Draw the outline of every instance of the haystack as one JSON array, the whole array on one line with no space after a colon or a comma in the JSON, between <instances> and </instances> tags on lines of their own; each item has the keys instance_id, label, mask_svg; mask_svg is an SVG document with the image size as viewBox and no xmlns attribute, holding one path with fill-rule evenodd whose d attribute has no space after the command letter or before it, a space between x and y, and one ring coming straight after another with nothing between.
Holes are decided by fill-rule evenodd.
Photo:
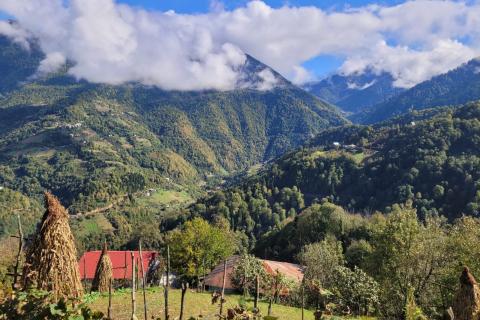
<instances>
[{"instance_id":1,"label":"haystack","mask_svg":"<svg viewBox=\"0 0 480 320\"><path fill-rule=\"evenodd\" d=\"M92 291L105 292L109 291L110 282L113 277L113 269L111 260L109 256L108 257L107 245L105 242L99 261L97 265L95 274L94 278L92 282Z\"/></svg>"},{"instance_id":2,"label":"haystack","mask_svg":"<svg viewBox=\"0 0 480 320\"><path fill-rule=\"evenodd\" d=\"M38 227L32 243L28 248L26 254L26 261L23 272L22 281L25 288L35 288L52 292L56 298L69 297L77 298L83 296L83 289L80 278L77 262L77 252L74 241L74 238L70 230L68 213L56 197L49 193L45 193L45 204L47 209Z\"/></svg>"},{"instance_id":3,"label":"haystack","mask_svg":"<svg viewBox=\"0 0 480 320\"><path fill-rule=\"evenodd\" d=\"M465 267L460 278L460 286L458 290L454 299L453 310L454 315L456 320L480 320L480 289L477 283L467 267Z\"/></svg>"}]
</instances>

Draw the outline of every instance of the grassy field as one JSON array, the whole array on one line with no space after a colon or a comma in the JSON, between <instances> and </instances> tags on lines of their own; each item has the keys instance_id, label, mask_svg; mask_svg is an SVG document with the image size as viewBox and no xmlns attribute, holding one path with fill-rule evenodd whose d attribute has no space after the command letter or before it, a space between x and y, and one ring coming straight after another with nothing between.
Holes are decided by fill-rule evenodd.
<instances>
[{"instance_id":1,"label":"grassy field","mask_svg":"<svg viewBox=\"0 0 480 320\"><path fill-rule=\"evenodd\" d=\"M151 206L155 207L161 205L175 205L188 203L193 201L191 197L188 193L184 191L180 191L159 189L151 194L150 196L144 196L137 200L139 203L146 206Z\"/></svg>"},{"instance_id":2,"label":"grassy field","mask_svg":"<svg viewBox=\"0 0 480 320\"><path fill-rule=\"evenodd\" d=\"M211 293L197 293L190 289L185 296L185 314L184 319L189 319L189 317L198 317L201 315L202 320L218 319L215 315L218 311L218 305L211 305ZM114 293L112 301L113 318L117 320L127 320L131 318L131 292L128 290L121 290ZM148 319L164 318L164 289L156 288L147 290ZM273 305L272 310L272 315L284 320L301 320L301 309L279 305ZM171 320L178 319L180 307L180 290L170 290L169 307ZM94 295L92 301L88 304L92 309L106 313L108 305L108 295ZM143 296L141 291L137 291L137 310L136 315L138 319L144 319L143 306ZM236 295L227 295L226 299L225 310L237 305L241 296ZM260 302L260 308L262 315L267 315L268 303ZM313 320L314 318L312 311L305 310L305 320ZM253 301L248 301L248 306L253 307ZM374 320L371 318L365 318L362 320Z\"/></svg>"}]
</instances>

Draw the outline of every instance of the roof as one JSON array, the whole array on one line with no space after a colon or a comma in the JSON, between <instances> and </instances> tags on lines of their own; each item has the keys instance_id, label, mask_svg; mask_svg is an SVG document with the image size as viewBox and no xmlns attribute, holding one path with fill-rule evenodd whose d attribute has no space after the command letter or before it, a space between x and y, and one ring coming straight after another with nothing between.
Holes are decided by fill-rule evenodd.
<instances>
[{"instance_id":1,"label":"roof","mask_svg":"<svg viewBox=\"0 0 480 320\"><path fill-rule=\"evenodd\" d=\"M265 271L270 274L274 274L277 270L287 278L296 282L299 283L303 280L304 271L301 265L285 262L274 261L270 260L265 260L259 259L263 264ZM224 266L223 262L215 267L206 277L205 284L208 286L221 288L223 284L223 278ZM239 256L233 256L227 259L227 269L226 282L225 288L230 290L235 288L231 280L231 276L235 265L240 258Z\"/></svg>"},{"instance_id":2,"label":"roof","mask_svg":"<svg viewBox=\"0 0 480 320\"><path fill-rule=\"evenodd\" d=\"M300 283L303 279L304 274L303 267L297 264L267 260L262 260L265 269L269 274L273 274L277 271L285 276L285 277L298 283Z\"/></svg>"},{"instance_id":3,"label":"roof","mask_svg":"<svg viewBox=\"0 0 480 320\"><path fill-rule=\"evenodd\" d=\"M138 274L141 278L140 257L139 251L108 251L108 255L112 261L113 273L113 279L131 279L132 275L132 261L131 254L133 253L136 262ZM101 251L90 251L84 253L78 263L80 274L82 279L94 279L96 268L101 255ZM158 253L154 251L142 251L144 270L146 274L150 261L156 257Z\"/></svg>"},{"instance_id":4,"label":"roof","mask_svg":"<svg viewBox=\"0 0 480 320\"><path fill-rule=\"evenodd\" d=\"M220 288L223 286L223 282L224 264L225 263L221 262L207 275L205 279L205 283L207 286ZM233 256L227 259L227 272L225 284L225 289L233 289L235 288L232 282L231 278L232 272L233 274L233 269L240 257L238 256Z\"/></svg>"}]
</instances>

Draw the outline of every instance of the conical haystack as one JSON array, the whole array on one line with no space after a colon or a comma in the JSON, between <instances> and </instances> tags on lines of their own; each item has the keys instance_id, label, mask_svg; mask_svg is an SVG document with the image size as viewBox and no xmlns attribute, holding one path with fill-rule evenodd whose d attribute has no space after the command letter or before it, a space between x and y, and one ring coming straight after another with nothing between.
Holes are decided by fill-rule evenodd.
<instances>
[{"instance_id":1,"label":"conical haystack","mask_svg":"<svg viewBox=\"0 0 480 320\"><path fill-rule=\"evenodd\" d=\"M26 255L26 261L22 277L24 288L35 288L53 292L57 298L66 297L72 297L77 298L83 296L83 289L80 278L77 262L77 252L74 241L74 238L70 230L68 213L56 197L49 193L45 193L45 204L47 209L37 230L33 241L27 250Z\"/></svg>"},{"instance_id":2,"label":"conical haystack","mask_svg":"<svg viewBox=\"0 0 480 320\"><path fill-rule=\"evenodd\" d=\"M92 291L107 292L109 291L110 282L113 276L113 269L111 260L109 256L108 257L107 244L105 243L96 269L95 276L92 283Z\"/></svg>"},{"instance_id":3,"label":"conical haystack","mask_svg":"<svg viewBox=\"0 0 480 320\"><path fill-rule=\"evenodd\" d=\"M460 278L460 287L456 294L454 301L453 308L453 312L455 316L455 320L480 320L480 289L473 276L467 267L465 267Z\"/></svg>"}]
</instances>

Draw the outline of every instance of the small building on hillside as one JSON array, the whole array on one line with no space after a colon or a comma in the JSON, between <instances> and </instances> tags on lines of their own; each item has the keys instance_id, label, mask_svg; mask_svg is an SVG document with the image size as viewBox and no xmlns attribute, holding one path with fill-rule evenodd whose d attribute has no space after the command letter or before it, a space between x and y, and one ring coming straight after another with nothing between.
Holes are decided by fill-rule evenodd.
<instances>
[{"instance_id":1,"label":"small building on hillside","mask_svg":"<svg viewBox=\"0 0 480 320\"><path fill-rule=\"evenodd\" d=\"M266 272L270 274L275 274L277 271L282 274L287 278L297 283L301 283L303 279L304 273L303 267L297 264L260 259ZM210 291L220 291L222 287L223 283L224 263L222 262L215 267L205 278L205 286ZM225 284L225 290L228 292L232 292L236 290L235 286L233 285L231 277L235 266L239 260L241 256L233 256L227 259L227 268Z\"/></svg>"},{"instance_id":2,"label":"small building on hillside","mask_svg":"<svg viewBox=\"0 0 480 320\"><path fill-rule=\"evenodd\" d=\"M131 280L132 276L132 261L131 254L133 253L137 268L137 278L141 278L140 253L139 251L108 251L108 255L112 263L113 271L113 280ZM102 251L90 251L84 253L78 263L80 274L82 280L92 280L95 275L97 265ZM144 271L148 279L149 275L148 272L156 272L158 268L154 267L160 267L160 257L156 251L142 251L143 265ZM163 275L155 281L159 284L164 284L167 276ZM170 275L170 284L175 280L175 275Z\"/></svg>"}]
</instances>

